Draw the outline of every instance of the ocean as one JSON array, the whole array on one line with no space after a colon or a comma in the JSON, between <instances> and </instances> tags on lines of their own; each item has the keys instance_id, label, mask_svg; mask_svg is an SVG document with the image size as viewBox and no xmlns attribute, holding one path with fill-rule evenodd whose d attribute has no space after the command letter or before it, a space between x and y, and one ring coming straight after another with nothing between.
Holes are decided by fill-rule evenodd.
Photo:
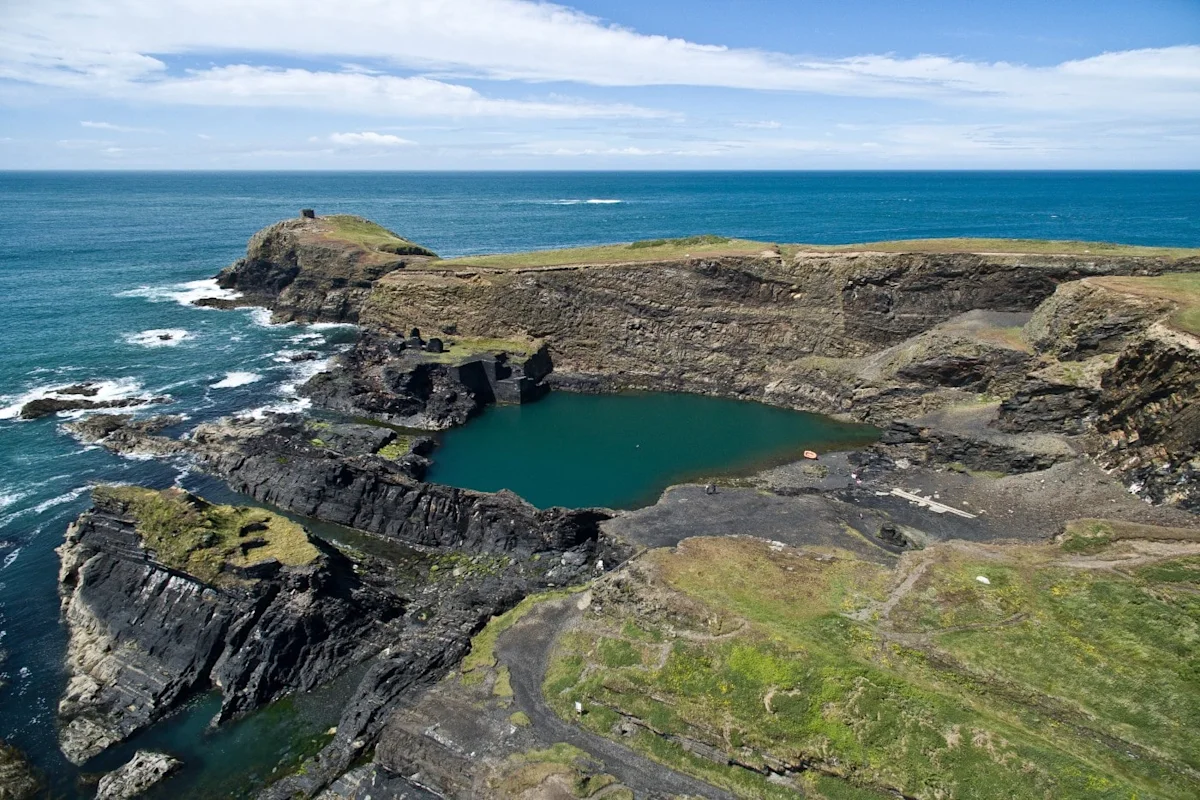
<instances>
[{"instance_id":1,"label":"ocean","mask_svg":"<svg viewBox=\"0 0 1200 800\"><path fill-rule=\"evenodd\" d=\"M57 754L53 713L64 683L65 632L58 619L56 552L68 522L87 507L87 486L103 480L220 491L204 479L157 461L122 458L80 444L59 430L63 416L23 422L16 417L22 403L69 384L93 381L109 397L170 396L171 404L139 407L135 412L184 414L188 425L237 411L302 407L294 388L355 336L351 326L270 326L262 310L218 311L192 307L189 300L212 292L211 275L243 253L246 241L257 229L306 208L362 214L446 256L712 233L781 242L833 243L947 236L1083 239L1163 246L1200 246L1200 172L914 173L25 173L0 173L0 295L3 299L4 346L0 350L0 645L8 654L0 689L0 737L24 749L52 779L60 796L74 796L77 773ZM162 735L201 737L203 710L166 725ZM212 739L212 747L231 747L247 738L269 739L251 725L238 738ZM311 349L319 359L296 363L290 356Z\"/></svg>"}]
</instances>

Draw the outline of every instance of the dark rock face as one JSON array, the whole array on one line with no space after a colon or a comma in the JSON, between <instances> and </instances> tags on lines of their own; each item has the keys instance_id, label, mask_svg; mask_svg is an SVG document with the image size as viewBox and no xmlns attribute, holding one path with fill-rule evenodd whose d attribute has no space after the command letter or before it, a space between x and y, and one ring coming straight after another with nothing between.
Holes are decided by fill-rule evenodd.
<instances>
[{"instance_id":1,"label":"dark rock face","mask_svg":"<svg viewBox=\"0 0 1200 800\"><path fill-rule=\"evenodd\" d=\"M976 390L986 390L1001 375L1026 363L1029 359L1028 355L1016 351L994 350L986 356L942 355L906 365L896 372L897 379L917 382L928 386L966 388Z\"/></svg>"},{"instance_id":2,"label":"dark rock face","mask_svg":"<svg viewBox=\"0 0 1200 800\"><path fill-rule=\"evenodd\" d=\"M21 419L30 420L37 419L64 411L122 408L152 404L170 403L173 399L168 396L117 399L100 401L88 399L84 396L67 398L51 397L40 398L25 404L20 411Z\"/></svg>"},{"instance_id":3,"label":"dark rock face","mask_svg":"<svg viewBox=\"0 0 1200 800\"><path fill-rule=\"evenodd\" d=\"M1100 392L1092 388L1050 382L1034 378L1028 380L1015 394L1001 402L997 426L1001 430L1012 432L1051 431L1072 434L1084 433L1087 428L1088 418L1093 415Z\"/></svg>"},{"instance_id":4,"label":"dark rock face","mask_svg":"<svg viewBox=\"0 0 1200 800\"><path fill-rule=\"evenodd\" d=\"M598 510L537 509L509 491L489 494L422 482L411 477L402 466L376 456L340 457L296 440L294 425L285 420L260 424L230 424L203 426L192 435L205 468L223 478L233 490L303 515L382 535L412 545L464 549L474 552L526 552L572 549L598 537L598 523L610 515Z\"/></svg>"},{"instance_id":5,"label":"dark rock face","mask_svg":"<svg viewBox=\"0 0 1200 800\"><path fill-rule=\"evenodd\" d=\"M67 661L71 680L60 703L61 745L66 756L78 764L156 720L198 692L217 686L223 693L221 720L247 712L290 691L311 689L378 650L387 638L388 624L404 611L398 598L362 580L342 553L316 539L322 556L311 565L279 568L270 579L214 586L158 562L142 540L127 509L114 503L94 506L71 527L61 548L60 592L71 637Z\"/></svg>"},{"instance_id":6,"label":"dark rock face","mask_svg":"<svg viewBox=\"0 0 1200 800\"><path fill-rule=\"evenodd\" d=\"M1107 437L1106 450L1100 456L1101 466L1120 469L1133 481L1133 488L1141 495L1156 502L1172 502L1194 511L1200 511L1200 349L1194 337L1168 332L1144 339L1123 352L1111 370L1105 373L1098 402L1096 428Z\"/></svg>"},{"instance_id":7,"label":"dark rock face","mask_svg":"<svg viewBox=\"0 0 1200 800\"><path fill-rule=\"evenodd\" d=\"M971 470L1004 472L1010 474L1036 471L1046 469L1064 458L1045 453L1034 452L980 438L972 438L904 422L894 422L884 431L876 448L882 451L891 459L906 458L915 463L960 464Z\"/></svg>"},{"instance_id":8,"label":"dark rock face","mask_svg":"<svg viewBox=\"0 0 1200 800\"><path fill-rule=\"evenodd\" d=\"M333 370L317 375L302 387L302 393L320 406L410 427L438 430L460 425L491 403L522 403L538 399L547 389L544 380L554 367L545 347L523 359L488 353L467 357L457 362L426 361L419 355L420 347L385 335L366 334L362 336L351 351L338 358Z\"/></svg>"},{"instance_id":9,"label":"dark rock face","mask_svg":"<svg viewBox=\"0 0 1200 800\"><path fill-rule=\"evenodd\" d=\"M278 223L256 233L249 242L246 256L220 272L216 279L221 288L240 292L243 296L236 301L220 300L200 304L221 307L260 305L273 310L276 321L299 321L357 322L359 311L374 282L384 275L415 262L423 263L435 257L433 253L396 237L391 244L362 244L342 238L330 218L317 218L314 214ZM357 224L370 225L384 235L395 235L364 220L354 218Z\"/></svg>"}]
</instances>

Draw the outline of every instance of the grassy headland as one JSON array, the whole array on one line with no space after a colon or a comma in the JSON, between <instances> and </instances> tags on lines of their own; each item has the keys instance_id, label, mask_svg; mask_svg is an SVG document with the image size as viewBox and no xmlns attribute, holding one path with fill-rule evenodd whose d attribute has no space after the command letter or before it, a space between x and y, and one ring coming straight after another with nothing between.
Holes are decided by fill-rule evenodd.
<instances>
[{"instance_id":1,"label":"grassy headland","mask_svg":"<svg viewBox=\"0 0 1200 800\"><path fill-rule=\"evenodd\" d=\"M558 712L606 736L617 736L652 757L748 797L890 797L1191 798L1200 789L1200 552L1194 544L1173 544L1175 556L1141 542L1102 544L1093 556L1055 545L998 547L951 543L908 554L895 571L840 552L796 550L753 538L689 539L673 551L652 551L623 584L595 590L603 610L560 641L543 690ZM791 764L790 787L765 777ZM572 711L577 700L588 710L581 718ZM637 732L628 736L628 721L637 720Z\"/></svg>"},{"instance_id":2,"label":"grassy headland","mask_svg":"<svg viewBox=\"0 0 1200 800\"><path fill-rule=\"evenodd\" d=\"M276 514L260 509L211 504L182 490L174 489L158 491L132 486L100 486L93 489L96 504L122 506L135 518L137 531L161 562L210 583L228 582L236 579L224 570L226 565L240 567L272 558L284 565L297 566L311 563L319 554L303 527Z\"/></svg>"},{"instance_id":3,"label":"grassy headland","mask_svg":"<svg viewBox=\"0 0 1200 800\"><path fill-rule=\"evenodd\" d=\"M353 215L332 215L319 217L307 224L302 230L307 234L321 241L344 243L372 252L390 255L410 255L436 258L436 254L431 250L414 243L379 225L364 218Z\"/></svg>"},{"instance_id":4,"label":"grassy headland","mask_svg":"<svg viewBox=\"0 0 1200 800\"><path fill-rule=\"evenodd\" d=\"M768 243L708 235L682 238L650 240L598 246L534 251L519 253L472 256L443 260L437 266L454 267L521 268L573 265L649 262L697 257L738 256L755 255L775 246Z\"/></svg>"},{"instance_id":5,"label":"grassy headland","mask_svg":"<svg viewBox=\"0 0 1200 800\"><path fill-rule=\"evenodd\" d=\"M1179 307L1176 313L1171 316L1169 321L1172 326L1187 333L1200 336L1200 273L1184 273L1150 277L1134 277L1106 276L1092 279L1098 284L1107 288L1131 294L1171 301Z\"/></svg>"},{"instance_id":6,"label":"grassy headland","mask_svg":"<svg viewBox=\"0 0 1200 800\"><path fill-rule=\"evenodd\" d=\"M818 254L864 252L895 253L964 253L1116 257L1120 256L1177 259L1200 257L1200 248L1149 247L1098 242L1013 239L957 238L899 240L840 245L776 244L765 242L708 235L672 239L660 239L607 245L461 257L438 261L438 267L478 267L499 269L634 263L676 260L693 257L748 256L768 251L777 252L789 257L804 253Z\"/></svg>"}]
</instances>

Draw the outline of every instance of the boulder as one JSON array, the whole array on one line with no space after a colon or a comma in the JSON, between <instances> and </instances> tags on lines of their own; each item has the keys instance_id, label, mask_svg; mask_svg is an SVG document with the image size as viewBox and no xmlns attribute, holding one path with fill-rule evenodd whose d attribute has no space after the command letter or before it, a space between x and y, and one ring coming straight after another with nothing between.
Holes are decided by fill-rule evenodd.
<instances>
[{"instance_id":1,"label":"boulder","mask_svg":"<svg viewBox=\"0 0 1200 800\"><path fill-rule=\"evenodd\" d=\"M96 800L126 800L140 795L182 767L182 763L168 754L139 750L130 761L118 769L102 777L98 783Z\"/></svg>"}]
</instances>

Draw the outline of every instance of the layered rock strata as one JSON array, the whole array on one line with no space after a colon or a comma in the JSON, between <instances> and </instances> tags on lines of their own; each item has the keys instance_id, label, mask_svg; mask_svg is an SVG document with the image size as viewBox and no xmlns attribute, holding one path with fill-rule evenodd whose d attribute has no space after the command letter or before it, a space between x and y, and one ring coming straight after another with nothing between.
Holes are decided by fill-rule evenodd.
<instances>
[{"instance_id":1,"label":"layered rock strata","mask_svg":"<svg viewBox=\"0 0 1200 800\"><path fill-rule=\"evenodd\" d=\"M333 370L315 376L302 389L302 393L324 408L365 416L408 427L439 430L462 424L488 405L496 403L520 404L538 399L548 389L544 380L554 367L544 345L529 352L509 352L496 344L482 351L469 348L459 356L451 352L434 360L416 348L406 347L405 340L367 334L362 335L349 352L336 358Z\"/></svg>"},{"instance_id":2,"label":"layered rock strata","mask_svg":"<svg viewBox=\"0 0 1200 800\"><path fill-rule=\"evenodd\" d=\"M364 579L340 551L313 537L311 562L292 566L273 558L239 567L225 563L216 575L202 578L171 563L148 544L143 524L163 525L158 505L154 519L142 519L128 492L95 491L93 508L72 525L61 548L60 595L70 636L67 663L70 680L59 707L62 751L79 764L156 720L197 693L216 687L222 693L221 720L249 711L291 691L312 689L380 649L389 638L389 624L404 612L399 598ZM178 492L162 496L167 503L198 504L199 500ZM237 544L244 552L260 543L252 530ZM181 536L182 532L158 531L162 537Z\"/></svg>"},{"instance_id":3,"label":"layered rock strata","mask_svg":"<svg viewBox=\"0 0 1200 800\"><path fill-rule=\"evenodd\" d=\"M357 322L360 307L377 279L390 272L415 264L423 264L436 257L434 253L360 217L338 215L329 217L301 217L277 223L255 234L248 244L246 256L220 272L216 279L220 287L241 294L235 299L202 300L201 304L215 307L262 306L271 309L276 322L292 321Z\"/></svg>"}]
</instances>

